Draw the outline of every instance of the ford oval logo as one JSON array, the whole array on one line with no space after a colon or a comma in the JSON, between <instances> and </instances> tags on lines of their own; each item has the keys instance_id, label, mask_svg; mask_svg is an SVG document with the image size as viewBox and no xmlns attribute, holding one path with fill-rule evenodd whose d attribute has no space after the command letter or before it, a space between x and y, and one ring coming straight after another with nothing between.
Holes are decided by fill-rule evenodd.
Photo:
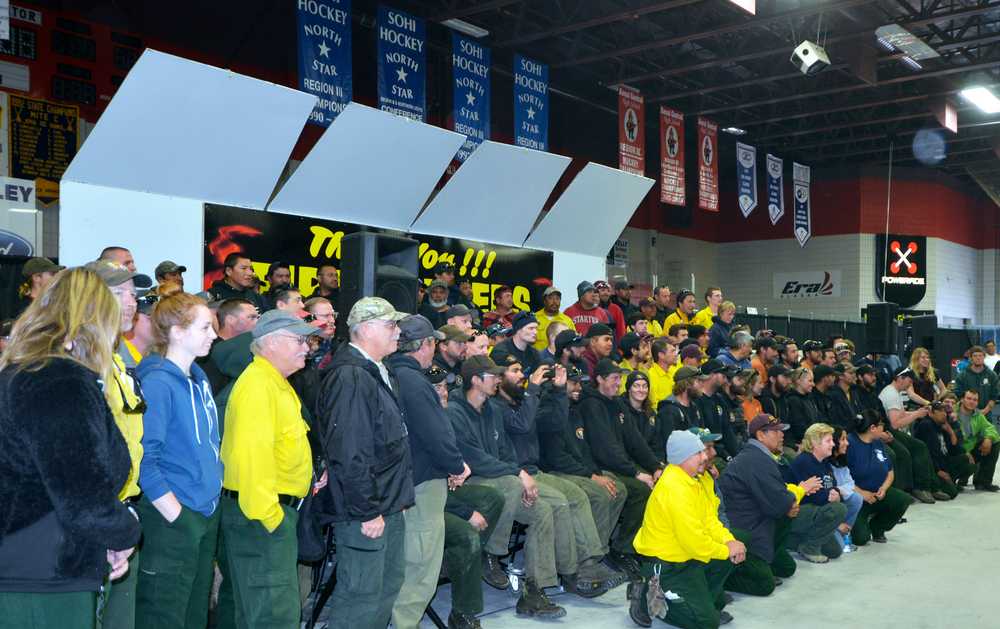
<instances>
[{"instance_id":1,"label":"ford oval logo","mask_svg":"<svg viewBox=\"0 0 1000 629\"><path fill-rule=\"evenodd\" d=\"M17 256L28 257L34 255L34 247L28 240L17 234L7 230L0 229L0 256Z\"/></svg>"}]
</instances>

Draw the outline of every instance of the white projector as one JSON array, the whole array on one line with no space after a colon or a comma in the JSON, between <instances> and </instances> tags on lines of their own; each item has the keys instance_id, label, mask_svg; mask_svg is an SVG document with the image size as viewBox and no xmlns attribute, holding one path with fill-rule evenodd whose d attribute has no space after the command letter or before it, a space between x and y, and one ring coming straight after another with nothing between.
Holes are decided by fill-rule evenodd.
<instances>
[{"instance_id":1,"label":"white projector","mask_svg":"<svg viewBox=\"0 0 1000 629\"><path fill-rule=\"evenodd\" d=\"M830 60L824 48L808 40L806 40L794 49L790 60L804 75L813 75L820 72L830 65Z\"/></svg>"}]
</instances>

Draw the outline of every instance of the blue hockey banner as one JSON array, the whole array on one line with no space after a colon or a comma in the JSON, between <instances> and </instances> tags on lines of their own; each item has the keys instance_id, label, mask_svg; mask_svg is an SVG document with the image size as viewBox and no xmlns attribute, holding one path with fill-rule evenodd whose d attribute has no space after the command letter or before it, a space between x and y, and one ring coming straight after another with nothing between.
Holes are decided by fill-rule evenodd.
<instances>
[{"instance_id":1,"label":"blue hockey banner","mask_svg":"<svg viewBox=\"0 0 1000 629\"><path fill-rule=\"evenodd\" d=\"M756 148L737 141L736 151L737 163L738 203L742 214L746 219L757 206L756 163Z\"/></svg>"},{"instance_id":2,"label":"blue hockey banner","mask_svg":"<svg viewBox=\"0 0 1000 629\"><path fill-rule=\"evenodd\" d=\"M794 208L794 234L802 248L811 236L811 230L810 183L811 171L810 167L793 162Z\"/></svg>"},{"instance_id":3,"label":"blue hockey banner","mask_svg":"<svg viewBox=\"0 0 1000 629\"><path fill-rule=\"evenodd\" d=\"M467 136L466 141L457 153L456 158L459 162L464 162L475 148L490 137L490 77L491 55L490 49L453 32L452 40L453 44L452 64L453 76L453 130Z\"/></svg>"},{"instance_id":4,"label":"blue hockey banner","mask_svg":"<svg viewBox=\"0 0 1000 629\"><path fill-rule=\"evenodd\" d=\"M514 107L515 141L516 145L543 151L547 151L548 121L548 66L518 54L514 58Z\"/></svg>"},{"instance_id":5,"label":"blue hockey banner","mask_svg":"<svg viewBox=\"0 0 1000 629\"><path fill-rule=\"evenodd\" d=\"M378 99L379 109L419 121L426 121L426 28L424 20L380 4L377 19L377 53Z\"/></svg>"},{"instance_id":6,"label":"blue hockey banner","mask_svg":"<svg viewBox=\"0 0 1000 629\"><path fill-rule=\"evenodd\" d=\"M783 170L783 160L767 153L766 160L768 207L769 215L772 225L776 225L778 221L782 218L784 211Z\"/></svg>"},{"instance_id":7,"label":"blue hockey banner","mask_svg":"<svg viewBox=\"0 0 1000 629\"><path fill-rule=\"evenodd\" d=\"M310 116L310 122L327 127L352 99L351 0L297 0L298 63L299 67L299 90L318 96L318 102Z\"/></svg>"}]
</instances>

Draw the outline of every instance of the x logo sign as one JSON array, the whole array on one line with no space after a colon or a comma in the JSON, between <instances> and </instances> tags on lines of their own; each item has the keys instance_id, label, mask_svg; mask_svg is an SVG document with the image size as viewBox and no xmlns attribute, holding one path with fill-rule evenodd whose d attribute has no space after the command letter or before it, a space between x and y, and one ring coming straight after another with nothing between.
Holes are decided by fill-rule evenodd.
<instances>
[{"instance_id":1,"label":"x logo sign","mask_svg":"<svg viewBox=\"0 0 1000 629\"><path fill-rule=\"evenodd\" d=\"M917 252L918 247L915 242L908 243L907 249L903 251L898 241L894 241L890 243L890 250L898 256L898 259L890 265L890 271L895 274L900 272L901 267L905 266L908 273L912 275L917 273L918 269L918 265L908 260L909 256Z\"/></svg>"}]
</instances>

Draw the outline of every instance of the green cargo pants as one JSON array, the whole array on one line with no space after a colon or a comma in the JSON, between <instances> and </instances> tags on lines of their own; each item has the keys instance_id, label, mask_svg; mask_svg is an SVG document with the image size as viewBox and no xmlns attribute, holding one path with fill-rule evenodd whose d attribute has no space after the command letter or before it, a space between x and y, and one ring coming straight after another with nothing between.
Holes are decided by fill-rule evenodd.
<instances>
[{"instance_id":1,"label":"green cargo pants","mask_svg":"<svg viewBox=\"0 0 1000 629\"><path fill-rule=\"evenodd\" d=\"M774 549L773 560L769 563L758 554L750 541L751 535L749 531L743 529L731 528L732 534L747 546L746 560L735 567L726 582L726 589L730 591L755 596L766 596L772 593L775 587L774 577L787 578L793 575L797 567L787 548L792 522L789 517L783 517L775 523Z\"/></svg>"},{"instance_id":2,"label":"green cargo pants","mask_svg":"<svg viewBox=\"0 0 1000 629\"><path fill-rule=\"evenodd\" d=\"M284 517L274 532L268 532L260 521L247 519L235 498L223 497L221 501L221 529L227 567L226 576L230 579L233 602L231 618L222 618L223 608L219 607L219 626L235 626L241 629L274 628L298 628L301 614L297 566L298 544L296 528L299 513L290 506L282 505Z\"/></svg>"},{"instance_id":3,"label":"green cargo pants","mask_svg":"<svg viewBox=\"0 0 1000 629\"><path fill-rule=\"evenodd\" d=\"M504 508L504 495L500 492L487 486L466 484L449 493L446 505L457 503L466 505L484 517L488 527L482 531L476 530L467 520L446 511L444 515L445 536L443 564L452 586L452 610L463 614L474 615L483 612L482 567L482 548L491 535Z\"/></svg>"},{"instance_id":4,"label":"green cargo pants","mask_svg":"<svg viewBox=\"0 0 1000 629\"><path fill-rule=\"evenodd\" d=\"M635 554L633 543L635 535L641 527L646 505L652 490L644 483L633 477L606 472L604 473L614 478L626 488L626 498L621 513L618 527L610 544L612 549L623 554Z\"/></svg>"},{"instance_id":5,"label":"green cargo pants","mask_svg":"<svg viewBox=\"0 0 1000 629\"><path fill-rule=\"evenodd\" d=\"M385 629L390 620L393 605L404 580L405 568L404 559L405 555L404 544L406 524L402 513L383 516L385 524L382 536L376 539L370 538L361 533L361 522L339 522L334 525L334 532L337 545L337 585L331 598L332 613L329 627L339 629Z\"/></svg>"},{"instance_id":6,"label":"green cargo pants","mask_svg":"<svg viewBox=\"0 0 1000 629\"><path fill-rule=\"evenodd\" d=\"M533 476L537 483L555 490L564 496L568 505L578 562L582 563L589 559L600 559L606 554L602 541L602 537L598 530L588 494L578 485L563 477L542 472Z\"/></svg>"},{"instance_id":7,"label":"green cargo pants","mask_svg":"<svg viewBox=\"0 0 1000 629\"><path fill-rule=\"evenodd\" d=\"M883 499L870 504L865 502L861 509L852 531L852 542L859 546L866 545L873 536L883 534L893 528L904 514L911 503L910 497L897 489L890 487Z\"/></svg>"},{"instance_id":8,"label":"green cargo pants","mask_svg":"<svg viewBox=\"0 0 1000 629\"><path fill-rule=\"evenodd\" d=\"M600 556L608 554L610 537L626 504L628 492L624 485L612 475L607 475L615 482L616 494L613 498L608 491L589 478L558 473L553 473L549 476L554 476L574 484L586 494L600 541Z\"/></svg>"},{"instance_id":9,"label":"green cargo pants","mask_svg":"<svg viewBox=\"0 0 1000 629\"><path fill-rule=\"evenodd\" d=\"M936 488L935 473L926 444L922 441L913 437L907 433L897 430L889 429L894 439L893 443L888 445L899 455L904 448L909 455L911 464L912 484L912 490L924 490L933 492ZM902 486L897 488L904 489Z\"/></svg>"},{"instance_id":10,"label":"green cargo pants","mask_svg":"<svg viewBox=\"0 0 1000 629\"><path fill-rule=\"evenodd\" d=\"M213 562L216 554L220 522L219 507L209 518L184 506L174 522L168 523L147 498L143 496L136 505L143 529L143 538L136 591L135 625L143 629L203 629L208 621L209 598L214 577Z\"/></svg>"},{"instance_id":11,"label":"green cargo pants","mask_svg":"<svg viewBox=\"0 0 1000 629\"><path fill-rule=\"evenodd\" d=\"M41 593L0 592L0 626L13 629L93 629L96 625L96 592Z\"/></svg>"},{"instance_id":12,"label":"green cargo pants","mask_svg":"<svg viewBox=\"0 0 1000 629\"><path fill-rule=\"evenodd\" d=\"M830 558L838 558L842 553L842 545L834 534L839 524L845 521L847 513L847 506L840 502L832 502L822 506L810 504L802 504L798 515L791 519L791 527L788 542L788 546L795 549L804 554L822 554Z\"/></svg>"},{"instance_id":13,"label":"green cargo pants","mask_svg":"<svg viewBox=\"0 0 1000 629\"><path fill-rule=\"evenodd\" d=\"M404 512L406 527L404 542L405 571L403 584L392 607L392 624L398 629L416 629L436 590L443 554L445 539L444 510L448 492L447 479L431 479L415 486L415 501L413 506Z\"/></svg>"},{"instance_id":14,"label":"green cargo pants","mask_svg":"<svg viewBox=\"0 0 1000 629\"><path fill-rule=\"evenodd\" d=\"M993 484L993 479L1000 451L1000 444L993 444L990 453L984 456L979 451L979 443L973 449L971 453L976 461L977 467L973 480L973 483L976 488Z\"/></svg>"},{"instance_id":15,"label":"green cargo pants","mask_svg":"<svg viewBox=\"0 0 1000 629\"><path fill-rule=\"evenodd\" d=\"M720 612L724 606L723 591L728 578L734 569L734 564L728 560L710 560L707 564L696 560L679 563L666 562L653 558L643 558L643 576L651 577L659 570L660 586L666 596L668 608L664 622L682 629L718 629L720 622ZM642 601L645 606L645 592L648 586L644 589Z\"/></svg>"},{"instance_id":16,"label":"green cargo pants","mask_svg":"<svg viewBox=\"0 0 1000 629\"><path fill-rule=\"evenodd\" d=\"M107 599L101 616L98 620L98 629L135 629L136 588L138 580L139 565L139 553L138 548L129 558L129 568L125 575L113 582L104 581L107 594Z\"/></svg>"}]
</instances>

